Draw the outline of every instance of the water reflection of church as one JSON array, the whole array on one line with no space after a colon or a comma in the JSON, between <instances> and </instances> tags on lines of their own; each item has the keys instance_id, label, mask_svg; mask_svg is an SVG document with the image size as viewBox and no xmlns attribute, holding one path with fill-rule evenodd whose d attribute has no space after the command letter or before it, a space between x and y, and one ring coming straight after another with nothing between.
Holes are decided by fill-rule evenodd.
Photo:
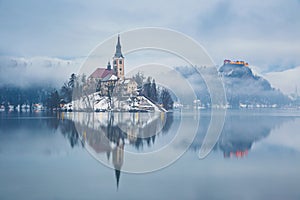
<instances>
[{"instance_id":1,"label":"water reflection of church","mask_svg":"<svg viewBox=\"0 0 300 200\"><path fill-rule=\"evenodd\" d=\"M72 147L81 144L87 149L93 152L93 155L102 155L111 165L115 170L115 174L117 186L119 183L122 167L126 161L126 148L132 147L138 151L149 144L152 148L154 143L159 143L157 137L160 133L170 133L174 126L180 123L178 118L171 113L159 113L158 115L154 113L116 113L72 113L71 120L59 120L55 119L51 120L49 126L57 128L60 127L61 131L69 140ZM222 133L217 143L214 148L214 151L221 151L225 158L234 157L241 157L246 156L248 152L252 149L254 143L262 140L269 135L272 130L281 124L292 119L288 117L278 117L247 115L241 116L228 114L224 126ZM210 116L203 115L199 121L199 129L196 137L189 150L199 151L210 123ZM197 158L195 153L195 159Z\"/></svg>"},{"instance_id":2,"label":"water reflection of church","mask_svg":"<svg viewBox=\"0 0 300 200\"><path fill-rule=\"evenodd\" d=\"M144 144L148 146L154 144L156 135L161 133L163 129L166 124L173 123L169 120L167 120L167 114L154 112L152 113L118 113L110 112L108 113L74 113L74 120L77 131L86 149L95 157L101 156L105 155L108 163L115 169L115 174L117 185L119 185L120 176L125 157L125 146L132 146L137 149L142 148Z\"/></svg>"}]
</instances>

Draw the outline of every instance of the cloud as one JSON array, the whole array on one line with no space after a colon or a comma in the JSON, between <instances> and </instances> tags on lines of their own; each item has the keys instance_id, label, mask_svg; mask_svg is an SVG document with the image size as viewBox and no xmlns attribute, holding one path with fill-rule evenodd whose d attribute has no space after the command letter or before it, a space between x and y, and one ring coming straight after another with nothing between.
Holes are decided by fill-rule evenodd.
<instances>
[{"instance_id":1,"label":"cloud","mask_svg":"<svg viewBox=\"0 0 300 200\"><path fill-rule=\"evenodd\" d=\"M300 24L299 1L271 0L263 1L255 0L248 2L233 0L224 2L219 0L215 1L194 0L182 1L177 0L171 1L161 1L155 0L147 2L135 0L125 3L119 0L115 1L97 1L93 0L81 1L77 0L73 1L67 0L40 1L32 0L17 2L2 0L0 4L0 23L1 27L0 38L0 54L6 55L31 57L38 56L63 57L85 57L95 46L108 37L116 33L138 27L153 26L172 28L189 35L201 43L215 60L219 64L226 58L247 60L252 64L260 66L262 71L275 71L274 66L284 66L279 69L286 69L300 64L300 57L298 56L300 40L298 36L300 32Z\"/></svg>"},{"instance_id":2,"label":"cloud","mask_svg":"<svg viewBox=\"0 0 300 200\"><path fill-rule=\"evenodd\" d=\"M299 51L299 45L300 41L298 36L300 32L300 22L296 19L300 17L300 13L297 11L300 5L298 1L291 1L287 2L282 0L272 1L268 0L263 2L257 1L244 2L235 0L231 1L221 2L214 7L206 16L200 15L198 19L199 21L198 26L199 34L203 37L204 45L217 61L219 63L226 57L233 59L244 59L248 61L252 64L259 65L263 68L262 71L274 71L273 66L283 65L285 67L292 65L299 64L300 60L297 55Z\"/></svg>"},{"instance_id":3,"label":"cloud","mask_svg":"<svg viewBox=\"0 0 300 200\"><path fill-rule=\"evenodd\" d=\"M298 66L298 67L279 72L274 72L268 73L264 75L270 82L274 87L278 88L284 93L288 95L294 93L296 88L300 89L300 81L299 77L300 73L300 66Z\"/></svg>"},{"instance_id":4,"label":"cloud","mask_svg":"<svg viewBox=\"0 0 300 200\"><path fill-rule=\"evenodd\" d=\"M72 73L76 73L79 69L80 63L81 65L81 60L70 60L54 58L44 57L23 58L7 57L0 57L0 85L12 85L16 86L25 87L36 85L42 85L56 87L60 87L68 78Z\"/></svg>"}]
</instances>

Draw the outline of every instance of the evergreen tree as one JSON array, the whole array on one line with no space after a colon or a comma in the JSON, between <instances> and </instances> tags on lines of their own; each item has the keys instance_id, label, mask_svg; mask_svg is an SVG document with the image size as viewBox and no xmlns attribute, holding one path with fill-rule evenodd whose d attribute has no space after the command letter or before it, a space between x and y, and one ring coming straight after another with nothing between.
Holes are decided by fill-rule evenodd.
<instances>
[{"instance_id":1,"label":"evergreen tree","mask_svg":"<svg viewBox=\"0 0 300 200\"><path fill-rule=\"evenodd\" d=\"M154 78L151 84L150 90L150 94L149 98L155 102L158 102L158 97L156 85L155 80Z\"/></svg>"},{"instance_id":2,"label":"evergreen tree","mask_svg":"<svg viewBox=\"0 0 300 200\"><path fill-rule=\"evenodd\" d=\"M69 77L69 81L63 85L60 92L62 97L65 101L66 102L68 103L72 101L72 96L76 82L77 77L76 76L74 73L72 73L70 79Z\"/></svg>"},{"instance_id":3,"label":"evergreen tree","mask_svg":"<svg viewBox=\"0 0 300 200\"><path fill-rule=\"evenodd\" d=\"M59 94L57 90L55 90L52 92L51 93L48 98L47 101L46 106L47 104L47 108L51 110L59 108L60 100Z\"/></svg>"},{"instance_id":4,"label":"evergreen tree","mask_svg":"<svg viewBox=\"0 0 300 200\"><path fill-rule=\"evenodd\" d=\"M137 74L132 77L135 82L137 83L138 87L138 88L142 88L143 86L144 81L145 77L143 73L142 72L138 72Z\"/></svg>"},{"instance_id":5,"label":"evergreen tree","mask_svg":"<svg viewBox=\"0 0 300 200\"><path fill-rule=\"evenodd\" d=\"M147 97L150 98L151 88L151 77L148 77L146 82L143 86L143 90L142 94Z\"/></svg>"},{"instance_id":6,"label":"evergreen tree","mask_svg":"<svg viewBox=\"0 0 300 200\"><path fill-rule=\"evenodd\" d=\"M73 73L72 73L68 83L68 86L73 89L75 85L76 79L77 78L75 74Z\"/></svg>"},{"instance_id":7,"label":"evergreen tree","mask_svg":"<svg viewBox=\"0 0 300 200\"><path fill-rule=\"evenodd\" d=\"M71 87L69 86L70 85L65 83L62 87L60 91L61 95L61 96L67 103L72 101L72 91L73 91Z\"/></svg>"},{"instance_id":8,"label":"evergreen tree","mask_svg":"<svg viewBox=\"0 0 300 200\"><path fill-rule=\"evenodd\" d=\"M173 103L174 103L170 94L168 90L164 88L161 93L160 97L161 103L162 101L163 107L167 110L169 110L173 108Z\"/></svg>"},{"instance_id":9,"label":"evergreen tree","mask_svg":"<svg viewBox=\"0 0 300 200\"><path fill-rule=\"evenodd\" d=\"M137 87L138 93L139 95L143 94L143 86L145 77L143 73L142 72L138 72L137 74L132 77L135 82L137 83Z\"/></svg>"}]
</instances>

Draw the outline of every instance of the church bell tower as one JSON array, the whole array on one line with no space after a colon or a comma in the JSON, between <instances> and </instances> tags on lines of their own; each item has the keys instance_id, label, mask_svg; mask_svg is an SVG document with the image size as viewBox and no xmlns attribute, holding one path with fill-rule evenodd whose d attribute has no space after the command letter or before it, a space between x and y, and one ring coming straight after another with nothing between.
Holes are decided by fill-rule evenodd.
<instances>
[{"instance_id":1,"label":"church bell tower","mask_svg":"<svg viewBox=\"0 0 300 200\"><path fill-rule=\"evenodd\" d=\"M121 35L118 35L118 39L116 47L116 51L115 54L113 58L113 69L114 69L116 74L119 79L124 79L124 58L121 51L120 36Z\"/></svg>"}]
</instances>

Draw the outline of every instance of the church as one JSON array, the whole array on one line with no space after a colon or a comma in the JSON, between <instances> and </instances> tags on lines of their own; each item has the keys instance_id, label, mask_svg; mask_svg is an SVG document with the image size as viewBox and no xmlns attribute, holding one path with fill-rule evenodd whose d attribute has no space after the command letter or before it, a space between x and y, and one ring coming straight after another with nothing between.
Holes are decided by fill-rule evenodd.
<instances>
[{"instance_id":1,"label":"church","mask_svg":"<svg viewBox=\"0 0 300 200\"><path fill-rule=\"evenodd\" d=\"M137 89L137 83L131 78L125 78L125 66L124 57L121 50L120 35L118 35L118 36L115 53L112 59L113 67L112 67L110 62L109 61L106 68L97 68L89 77L89 81L96 83L96 91L101 93L104 96L108 96L110 91L110 88L114 88L116 86L120 86L117 88L122 88L122 95L127 96L135 96L138 94Z\"/></svg>"}]
</instances>

